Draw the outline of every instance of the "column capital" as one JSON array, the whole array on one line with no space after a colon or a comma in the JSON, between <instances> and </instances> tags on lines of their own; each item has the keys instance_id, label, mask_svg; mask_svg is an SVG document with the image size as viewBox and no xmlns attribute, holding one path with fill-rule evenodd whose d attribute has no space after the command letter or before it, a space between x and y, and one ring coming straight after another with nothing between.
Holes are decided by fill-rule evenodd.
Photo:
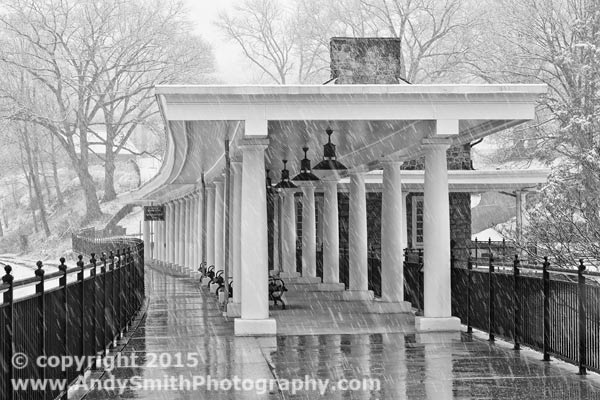
<instances>
[{"instance_id":1,"label":"column capital","mask_svg":"<svg viewBox=\"0 0 600 400\"><path fill-rule=\"evenodd\" d=\"M422 147L426 149L447 149L451 146L452 142L452 140L451 139L443 138L424 138L421 142Z\"/></svg>"},{"instance_id":2,"label":"column capital","mask_svg":"<svg viewBox=\"0 0 600 400\"><path fill-rule=\"evenodd\" d=\"M249 150L253 151L261 150L265 150L268 146L271 141L267 138L245 138L240 140L238 145L242 152Z\"/></svg>"}]
</instances>

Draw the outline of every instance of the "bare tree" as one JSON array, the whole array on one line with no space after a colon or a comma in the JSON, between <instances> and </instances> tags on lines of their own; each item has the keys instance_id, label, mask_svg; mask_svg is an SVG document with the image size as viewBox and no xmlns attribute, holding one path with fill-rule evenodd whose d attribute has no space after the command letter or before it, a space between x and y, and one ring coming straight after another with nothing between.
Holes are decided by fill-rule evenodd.
<instances>
[{"instance_id":1,"label":"bare tree","mask_svg":"<svg viewBox=\"0 0 600 400\"><path fill-rule=\"evenodd\" d=\"M472 47L471 31L476 27L468 0L343 0L324 4L313 0L299 0L287 3L288 8L273 0L247 0L231 14L221 14L218 24L227 37L237 43L246 57L275 83L284 84L295 78L298 83L315 82L328 67L328 49L329 39L334 36L383 36L401 38L403 76L410 82L433 82L441 80L460 79L459 73L467 63Z\"/></svg>"},{"instance_id":2,"label":"bare tree","mask_svg":"<svg viewBox=\"0 0 600 400\"><path fill-rule=\"evenodd\" d=\"M236 7L233 15L222 13L217 21L217 25L229 39L233 40L239 45L245 56L267 76L276 83L283 84L287 83L289 74L293 72L293 56L296 39L295 34L295 24L292 12L284 6L284 3L273 0L247 0Z\"/></svg>"},{"instance_id":3,"label":"bare tree","mask_svg":"<svg viewBox=\"0 0 600 400\"><path fill-rule=\"evenodd\" d=\"M191 27L185 16L185 11L178 2L151 1L142 3L135 2L121 3L117 10L110 31L114 33L112 40L114 44L109 48L101 49L98 56L104 66L98 82L98 100L101 104L103 123L90 125L93 140L104 146L104 154L100 156L105 166L104 192L103 201L109 201L116 197L114 184L115 160L118 154L124 150L132 152L127 145L132 134L139 128L145 128L158 121L152 117L159 113L154 96L154 87L159 84L186 83L199 83L208 81L208 74L213 71L213 56L210 46L200 38L190 35Z\"/></svg>"},{"instance_id":4,"label":"bare tree","mask_svg":"<svg viewBox=\"0 0 600 400\"><path fill-rule=\"evenodd\" d=\"M553 170L549 184L545 186L537 202L530 210L529 238L565 265L584 254L600 257L600 153L598 86L600 82L600 65L597 50L600 46L600 4L594 1L580 0L503 0L490 10L496 19L491 19L488 25L487 48L482 48L479 63L472 66L474 74L489 82L515 81L545 83L551 89L540 105L537 121L523 130L509 133L508 145L517 140L528 143L530 154L552 163Z\"/></svg>"},{"instance_id":5,"label":"bare tree","mask_svg":"<svg viewBox=\"0 0 600 400\"><path fill-rule=\"evenodd\" d=\"M86 213L84 221L94 220L101 215L96 186L89 171L90 155L90 141L98 140L97 126L104 125L109 132L100 141L107 147L105 200L114 198L113 176L114 172L114 156L123 149L131 131L155 111L150 95L153 84L169 81L160 71L179 64L189 67L191 62L199 59L189 54L202 53L206 46L201 49L191 46L189 36L180 36L186 29L181 3L174 1L136 1L110 0L99 2L91 0L6 0L6 12L0 16L0 24L4 32L4 44L0 57L8 72L23 73L34 83L43 101L32 101L5 87L3 91L10 119L21 121L29 121L48 130L66 152L78 176L86 201ZM178 47L179 53L169 50Z\"/></svg>"}]
</instances>

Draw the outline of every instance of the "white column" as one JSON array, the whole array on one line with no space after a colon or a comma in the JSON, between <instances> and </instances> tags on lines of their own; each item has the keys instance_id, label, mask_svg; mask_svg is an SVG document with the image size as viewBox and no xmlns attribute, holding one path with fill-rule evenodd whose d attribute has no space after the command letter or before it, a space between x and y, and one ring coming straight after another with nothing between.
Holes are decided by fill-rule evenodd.
<instances>
[{"instance_id":1,"label":"white column","mask_svg":"<svg viewBox=\"0 0 600 400\"><path fill-rule=\"evenodd\" d=\"M344 292L344 300L369 300L373 298L373 292L368 290L368 254L367 231L366 192L364 175L366 171L358 171L350 174L349 200L349 287L349 291Z\"/></svg>"},{"instance_id":2,"label":"white column","mask_svg":"<svg viewBox=\"0 0 600 400\"><path fill-rule=\"evenodd\" d=\"M242 180L242 163L239 161L231 161L232 200L231 225L231 240L230 245L232 249L233 283L233 292L232 301L228 306L228 316L235 317L241 316L241 310L240 306L241 296L241 230L242 223L241 218Z\"/></svg>"},{"instance_id":3,"label":"white column","mask_svg":"<svg viewBox=\"0 0 600 400\"><path fill-rule=\"evenodd\" d=\"M180 200L174 200L174 208L172 224L173 226L173 264L179 264L179 252L180 230L178 227L180 218L180 214L181 206Z\"/></svg>"},{"instance_id":4,"label":"white column","mask_svg":"<svg viewBox=\"0 0 600 400\"><path fill-rule=\"evenodd\" d=\"M166 262L170 264L174 262L174 244L173 246L174 240L173 219L175 207L173 202L169 202L167 205L167 210L166 233L165 237L166 243Z\"/></svg>"},{"instance_id":5,"label":"white column","mask_svg":"<svg viewBox=\"0 0 600 400\"><path fill-rule=\"evenodd\" d=\"M296 210L293 190L288 189L283 192L282 228L282 267L283 271L280 273L280 277L284 278L294 278L299 276L296 270Z\"/></svg>"},{"instance_id":6,"label":"white column","mask_svg":"<svg viewBox=\"0 0 600 400\"><path fill-rule=\"evenodd\" d=\"M324 181L324 199L321 217L323 228L323 282L322 287L328 287L334 290L344 290L344 284L339 282L339 216L338 203L337 180Z\"/></svg>"},{"instance_id":7,"label":"white column","mask_svg":"<svg viewBox=\"0 0 600 400\"><path fill-rule=\"evenodd\" d=\"M191 216L191 197L187 196L184 201L184 210L185 234L184 239L185 237L184 244L184 265L186 268L190 268L191 262Z\"/></svg>"},{"instance_id":8,"label":"white column","mask_svg":"<svg viewBox=\"0 0 600 400\"><path fill-rule=\"evenodd\" d=\"M206 235L207 241L206 245L207 257L207 267L215 264L215 252L214 254L215 244L214 236L215 228L215 189L214 185L207 185L206 189L207 201L207 216Z\"/></svg>"},{"instance_id":9,"label":"white column","mask_svg":"<svg viewBox=\"0 0 600 400\"><path fill-rule=\"evenodd\" d=\"M382 301L389 304L377 303L390 309L381 311L398 312L411 312L410 304L404 302L403 247L403 223L405 211L403 204L404 198L401 186L401 162L389 161L383 163L383 185L381 219L381 269Z\"/></svg>"},{"instance_id":10,"label":"white column","mask_svg":"<svg viewBox=\"0 0 600 400\"><path fill-rule=\"evenodd\" d=\"M235 319L234 326L235 335L276 335L276 321L269 318L268 281L268 246L264 151L268 144L267 140L255 139L246 141L241 147L243 153L242 168L241 237L241 258L242 262L241 273L241 318Z\"/></svg>"},{"instance_id":11,"label":"white column","mask_svg":"<svg viewBox=\"0 0 600 400\"><path fill-rule=\"evenodd\" d=\"M197 269L204 260L203 247L203 231L204 229L203 200L204 202L202 190L198 192L197 199L197 205L196 203L197 208L196 212L197 222L197 253L198 251L197 259L197 263L196 267Z\"/></svg>"},{"instance_id":12,"label":"white column","mask_svg":"<svg viewBox=\"0 0 600 400\"><path fill-rule=\"evenodd\" d=\"M215 182L215 217L214 225L215 231L214 235L215 247L215 271L224 270L224 194L224 182L221 180Z\"/></svg>"},{"instance_id":13,"label":"white column","mask_svg":"<svg viewBox=\"0 0 600 400\"><path fill-rule=\"evenodd\" d=\"M424 317L416 317L416 326L418 331L452 331L460 329L460 319L451 317L450 225L449 206L448 179L446 151L449 146L448 142L439 140L430 139L424 145L425 157L423 227L424 243Z\"/></svg>"},{"instance_id":14,"label":"white column","mask_svg":"<svg viewBox=\"0 0 600 400\"><path fill-rule=\"evenodd\" d=\"M316 224L315 205L314 186L304 186L302 189L302 277L316 277Z\"/></svg>"},{"instance_id":15,"label":"white column","mask_svg":"<svg viewBox=\"0 0 600 400\"><path fill-rule=\"evenodd\" d=\"M164 204L165 210L165 219L162 223L161 230L161 259L163 262L167 262L167 252L166 248L167 238L167 221L168 221L167 217L168 209L167 204Z\"/></svg>"},{"instance_id":16,"label":"white column","mask_svg":"<svg viewBox=\"0 0 600 400\"><path fill-rule=\"evenodd\" d=\"M143 231L144 253L144 259L145 263L146 263L150 262L151 258L151 247L150 230L150 226L151 222L149 221L144 220L143 223Z\"/></svg>"},{"instance_id":17,"label":"white column","mask_svg":"<svg viewBox=\"0 0 600 400\"><path fill-rule=\"evenodd\" d=\"M165 246L166 218L166 214L167 210L165 205L163 204L165 217L163 221L159 221L158 228L159 241L158 242L158 251L159 259L162 263L166 260L165 253Z\"/></svg>"},{"instance_id":18,"label":"white column","mask_svg":"<svg viewBox=\"0 0 600 400\"><path fill-rule=\"evenodd\" d=\"M178 251L178 260L177 264L182 267L185 263L185 200L180 198L179 203L179 210L177 228L179 232Z\"/></svg>"}]
</instances>

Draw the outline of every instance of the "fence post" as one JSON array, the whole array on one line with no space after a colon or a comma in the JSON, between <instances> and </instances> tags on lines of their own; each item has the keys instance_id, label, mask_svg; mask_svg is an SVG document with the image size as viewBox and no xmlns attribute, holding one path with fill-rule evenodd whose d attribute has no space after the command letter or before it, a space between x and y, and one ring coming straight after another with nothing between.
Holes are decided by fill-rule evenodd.
<instances>
[{"instance_id":1,"label":"fence post","mask_svg":"<svg viewBox=\"0 0 600 400\"><path fill-rule=\"evenodd\" d=\"M544 298L543 305L543 316L544 320L543 329L543 361L550 361L550 308L549 304L550 288L550 277L548 269L550 264L546 255L543 263L543 294Z\"/></svg>"},{"instance_id":2,"label":"fence post","mask_svg":"<svg viewBox=\"0 0 600 400\"><path fill-rule=\"evenodd\" d=\"M495 339L494 331L495 317L495 291L493 279L494 277L494 259L493 255L491 251L491 238L488 241L489 265L488 281L489 301L489 316L489 341L494 341Z\"/></svg>"},{"instance_id":3,"label":"fence post","mask_svg":"<svg viewBox=\"0 0 600 400\"><path fill-rule=\"evenodd\" d=\"M61 287L63 292L64 300L63 304L64 308L64 314L65 318L63 322L63 340L65 352L64 355L67 356L72 355L69 353L68 334L69 313L68 300L67 275L67 267L65 264L65 259L66 258L62 257L58 260L60 261L59 269L62 273L62 275L59 279L59 287ZM64 377L68 382L68 368L64 368ZM67 399L68 395L66 390L62 399Z\"/></svg>"},{"instance_id":4,"label":"fence post","mask_svg":"<svg viewBox=\"0 0 600 400\"><path fill-rule=\"evenodd\" d=\"M578 320L579 324L578 328L579 332L579 375L587 375L586 369L587 359L586 355L587 347L586 320L586 309L585 305L586 297L586 279L583 274L586 268L582 259L581 258L578 270Z\"/></svg>"},{"instance_id":5,"label":"fence post","mask_svg":"<svg viewBox=\"0 0 600 400\"><path fill-rule=\"evenodd\" d=\"M92 308L91 313L92 317L91 321L92 325L92 334L93 336L91 354L96 356L97 352L97 300L96 279L96 275L97 261L95 257L95 253L91 253L90 263L91 265L90 275L91 285L92 294L91 295Z\"/></svg>"},{"instance_id":6,"label":"fence post","mask_svg":"<svg viewBox=\"0 0 600 400\"><path fill-rule=\"evenodd\" d=\"M472 259L470 253L469 253L467 265L467 333L472 333L471 310L471 299L472 277L472 270L473 266Z\"/></svg>"},{"instance_id":7,"label":"fence post","mask_svg":"<svg viewBox=\"0 0 600 400\"><path fill-rule=\"evenodd\" d=\"M103 252L101 256L101 260L102 264L101 268L101 272L103 279L103 284L102 291L103 295L102 314L102 340L101 344L104 355L108 355L107 342L107 289L106 291L107 285L106 286L107 276L106 274L107 270L107 263L106 254Z\"/></svg>"},{"instance_id":8,"label":"fence post","mask_svg":"<svg viewBox=\"0 0 600 400\"><path fill-rule=\"evenodd\" d=\"M82 255L78 255L77 267L79 269L77 277L78 283L81 289L80 296L81 311L80 318L81 322L80 331L80 355L83 356L85 355L85 337L86 333L85 318L86 313L85 306L85 299L86 295L84 285L84 264Z\"/></svg>"},{"instance_id":9,"label":"fence post","mask_svg":"<svg viewBox=\"0 0 600 400\"><path fill-rule=\"evenodd\" d=\"M114 254L112 249L109 254L110 260L111 282L111 290L112 294L111 299L111 311L113 326L112 325L111 339L113 347L116 347L116 334L118 330L118 323L116 314L115 309L116 293L115 276L116 272L115 267Z\"/></svg>"},{"instance_id":10,"label":"fence post","mask_svg":"<svg viewBox=\"0 0 600 400\"><path fill-rule=\"evenodd\" d=\"M9 285L8 289L4 292L3 301L6 305L3 309L5 326L1 328L5 330L5 340L3 344L4 362L7 368L6 377L6 391L5 395L7 400L11 400L14 399L14 392L12 389L11 380L14 379L14 370L12 358L13 358L15 345L14 340L14 331L13 327L14 321L14 308L13 304L14 298L14 278L11 274L12 268L10 265L6 265L4 269L6 273L2 278L2 283Z\"/></svg>"},{"instance_id":11,"label":"fence post","mask_svg":"<svg viewBox=\"0 0 600 400\"><path fill-rule=\"evenodd\" d=\"M38 284L36 284L36 295L38 295L38 308L40 320L39 319L39 324L40 344L39 342L40 350L40 356L46 356L46 332L47 328L45 324L46 317L45 296L45 289L44 287L45 283L43 265L42 261L37 261L36 265L35 276L39 278L40 280ZM46 369L41 367L41 374L40 379L46 379Z\"/></svg>"},{"instance_id":12,"label":"fence post","mask_svg":"<svg viewBox=\"0 0 600 400\"><path fill-rule=\"evenodd\" d=\"M520 350L521 326L521 308L519 292L520 268L520 261L517 254L515 256L513 266L513 279L514 277L513 285L514 283L513 289L514 331L514 350Z\"/></svg>"}]
</instances>

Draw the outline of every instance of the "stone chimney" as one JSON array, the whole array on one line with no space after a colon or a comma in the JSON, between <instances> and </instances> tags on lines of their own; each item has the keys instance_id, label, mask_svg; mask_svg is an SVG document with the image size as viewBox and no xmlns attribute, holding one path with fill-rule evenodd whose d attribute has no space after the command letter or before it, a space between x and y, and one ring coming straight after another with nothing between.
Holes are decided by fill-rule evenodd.
<instances>
[{"instance_id":1,"label":"stone chimney","mask_svg":"<svg viewBox=\"0 0 600 400\"><path fill-rule=\"evenodd\" d=\"M401 52L400 39L392 38L363 38L335 37L330 40L331 76L339 84L394 84L403 83L401 72Z\"/></svg>"}]
</instances>

